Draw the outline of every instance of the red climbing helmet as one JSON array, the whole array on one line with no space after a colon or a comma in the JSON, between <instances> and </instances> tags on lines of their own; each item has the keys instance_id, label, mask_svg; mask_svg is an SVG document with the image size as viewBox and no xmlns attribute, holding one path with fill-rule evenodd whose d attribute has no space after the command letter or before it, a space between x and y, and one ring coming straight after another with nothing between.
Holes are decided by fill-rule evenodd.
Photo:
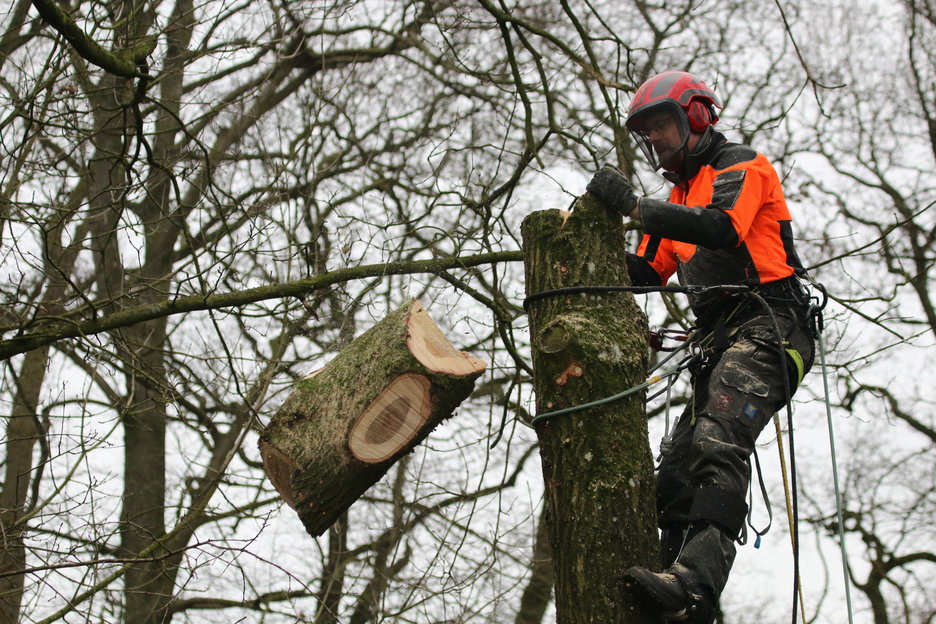
<instances>
[{"instance_id":1,"label":"red climbing helmet","mask_svg":"<svg viewBox=\"0 0 936 624\"><path fill-rule=\"evenodd\" d=\"M701 79L688 72L672 70L652 76L638 88L631 103L626 123L627 127L653 166L657 169L677 152L684 148L688 141L690 132L701 134L719 120L716 109L722 106L717 96ZM666 112L671 111L675 116L679 126L682 143L678 147L663 154L657 154L649 140L649 133L644 122L655 114Z\"/></svg>"}]
</instances>

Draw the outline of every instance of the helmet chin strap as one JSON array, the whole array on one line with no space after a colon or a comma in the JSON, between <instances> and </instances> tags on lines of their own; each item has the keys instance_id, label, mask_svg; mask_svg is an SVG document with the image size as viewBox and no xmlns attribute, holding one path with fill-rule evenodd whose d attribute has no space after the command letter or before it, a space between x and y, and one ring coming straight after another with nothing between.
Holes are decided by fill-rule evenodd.
<instances>
[{"instance_id":1,"label":"helmet chin strap","mask_svg":"<svg viewBox=\"0 0 936 624\"><path fill-rule=\"evenodd\" d=\"M686 151L687 156L692 157L698 156L704 153L711 144L714 133L714 129L712 125L708 125L702 134L694 149L689 152L687 144Z\"/></svg>"}]
</instances>

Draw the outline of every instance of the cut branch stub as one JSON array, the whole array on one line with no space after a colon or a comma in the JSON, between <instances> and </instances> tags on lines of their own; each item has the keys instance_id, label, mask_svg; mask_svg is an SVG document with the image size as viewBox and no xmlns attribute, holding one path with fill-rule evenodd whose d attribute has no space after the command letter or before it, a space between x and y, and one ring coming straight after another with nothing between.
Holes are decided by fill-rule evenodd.
<instances>
[{"instance_id":1,"label":"cut branch stub","mask_svg":"<svg viewBox=\"0 0 936 624\"><path fill-rule=\"evenodd\" d=\"M320 536L338 516L384 475L397 459L417 445L469 395L486 366L484 361L455 349L417 301L411 301L353 341L327 365L301 381L274 416L258 442L266 474L287 503L297 511L308 533Z\"/></svg>"}]
</instances>

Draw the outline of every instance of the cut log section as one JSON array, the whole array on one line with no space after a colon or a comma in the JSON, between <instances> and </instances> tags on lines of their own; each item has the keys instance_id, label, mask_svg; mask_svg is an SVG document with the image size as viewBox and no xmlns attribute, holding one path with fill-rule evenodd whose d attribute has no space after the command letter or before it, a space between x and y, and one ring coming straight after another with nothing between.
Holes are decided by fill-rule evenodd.
<instances>
[{"instance_id":1,"label":"cut log section","mask_svg":"<svg viewBox=\"0 0 936 624\"><path fill-rule=\"evenodd\" d=\"M266 475L287 503L296 510L307 531L315 537L324 533L337 517L385 474L396 460L416 446L468 396L487 365L482 360L455 349L418 302L414 299L354 340L327 365L298 382L297 387L272 418L260 438L259 445Z\"/></svg>"}]
</instances>

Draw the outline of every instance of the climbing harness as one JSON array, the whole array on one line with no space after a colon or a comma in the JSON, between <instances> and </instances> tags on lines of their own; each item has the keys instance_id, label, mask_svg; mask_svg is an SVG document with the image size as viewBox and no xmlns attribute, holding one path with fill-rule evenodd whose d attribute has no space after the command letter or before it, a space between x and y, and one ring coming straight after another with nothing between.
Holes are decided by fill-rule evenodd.
<instances>
[{"instance_id":1,"label":"climbing harness","mask_svg":"<svg viewBox=\"0 0 936 624\"><path fill-rule=\"evenodd\" d=\"M690 337L691 333L687 331L660 328L656 329L651 329L649 333L649 345L652 350L656 352L672 352L681 350L683 347L679 346L671 347L664 346L664 340L669 339L685 343Z\"/></svg>"}]
</instances>

